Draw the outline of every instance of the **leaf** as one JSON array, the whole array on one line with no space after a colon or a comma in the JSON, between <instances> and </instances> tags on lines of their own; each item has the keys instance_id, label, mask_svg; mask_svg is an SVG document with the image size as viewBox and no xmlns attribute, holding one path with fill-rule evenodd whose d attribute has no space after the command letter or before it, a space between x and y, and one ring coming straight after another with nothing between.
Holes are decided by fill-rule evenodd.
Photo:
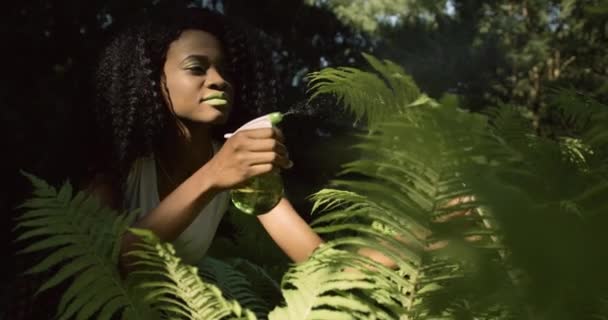
<instances>
[{"instance_id":1,"label":"leaf","mask_svg":"<svg viewBox=\"0 0 608 320\"><path fill-rule=\"evenodd\" d=\"M15 241L19 242L22 241L41 236L48 236L52 235L70 233L74 229L69 226L59 225L55 225L52 227L42 227L32 230L24 232L17 237Z\"/></svg>"},{"instance_id":2,"label":"leaf","mask_svg":"<svg viewBox=\"0 0 608 320\"><path fill-rule=\"evenodd\" d=\"M70 245L62 248L51 254L41 262L34 267L26 271L25 274L37 273L45 271L50 269L56 265L68 259L79 256L87 252L87 248L83 246L77 244L75 245Z\"/></svg>"},{"instance_id":3,"label":"leaf","mask_svg":"<svg viewBox=\"0 0 608 320\"><path fill-rule=\"evenodd\" d=\"M51 197L55 196L56 193L53 187L52 187L43 180L33 175L22 170L20 170L20 173L30 180L30 181L34 188L34 193L36 196L45 197Z\"/></svg>"},{"instance_id":4,"label":"leaf","mask_svg":"<svg viewBox=\"0 0 608 320\"><path fill-rule=\"evenodd\" d=\"M113 299L117 297L120 297L119 293L121 293L111 289L116 289L115 283L104 287L100 287L96 292L97 293L92 301L82 306L82 307L78 313L76 319L80 319L85 320L89 319L93 314L99 310L106 304Z\"/></svg>"},{"instance_id":5,"label":"leaf","mask_svg":"<svg viewBox=\"0 0 608 320\"><path fill-rule=\"evenodd\" d=\"M90 258L92 257L84 256L85 257L80 257L73 260L67 264L49 280L40 287L36 293L36 296L42 292L59 284L83 269L89 267L96 262Z\"/></svg>"},{"instance_id":6,"label":"leaf","mask_svg":"<svg viewBox=\"0 0 608 320\"><path fill-rule=\"evenodd\" d=\"M203 282L198 275L197 267L183 265L179 258L175 256L175 251L171 244L162 244L158 238L150 231L133 228L129 230L139 236L142 241L137 250L127 253L140 259L136 263L140 268L130 274L130 279L148 275L157 275L157 280L136 283L137 289L147 292L144 301L153 306L159 311L168 312L176 312L195 319L221 319L230 315L239 315L242 311L247 315L251 311L243 310L239 304L230 302L223 298L219 289L213 285Z\"/></svg>"},{"instance_id":7,"label":"leaf","mask_svg":"<svg viewBox=\"0 0 608 320\"><path fill-rule=\"evenodd\" d=\"M64 293L61 298L60 304L57 309L58 314L63 314L66 308L71 301L81 292L88 288L90 284L94 283L99 277L99 270L95 268L89 268L82 273L76 278L74 280L69 287Z\"/></svg>"},{"instance_id":8,"label":"leaf","mask_svg":"<svg viewBox=\"0 0 608 320\"><path fill-rule=\"evenodd\" d=\"M63 204L66 205L72 199L72 195L73 189L69 181L66 181L61 188L58 195L57 196L57 200Z\"/></svg>"},{"instance_id":9,"label":"leaf","mask_svg":"<svg viewBox=\"0 0 608 320\"><path fill-rule=\"evenodd\" d=\"M106 303L101 310L97 319L100 320L110 320L114 314L121 310L121 309L127 305L122 299L121 297L116 297Z\"/></svg>"},{"instance_id":10,"label":"leaf","mask_svg":"<svg viewBox=\"0 0 608 320\"><path fill-rule=\"evenodd\" d=\"M28 253L45 250L46 249L77 243L86 239L79 236L69 235L58 235L35 243L18 252L20 254Z\"/></svg>"}]
</instances>

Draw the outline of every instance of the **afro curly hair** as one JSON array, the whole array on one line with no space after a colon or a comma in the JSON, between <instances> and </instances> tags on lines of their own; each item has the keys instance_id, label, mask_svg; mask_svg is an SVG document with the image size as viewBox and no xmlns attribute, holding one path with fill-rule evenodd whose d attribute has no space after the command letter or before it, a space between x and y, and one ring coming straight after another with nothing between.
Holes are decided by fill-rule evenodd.
<instances>
[{"instance_id":1,"label":"afro curly hair","mask_svg":"<svg viewBox=\"0 0 608 320\"><path fill-rule=\"evenodd\" d=\"M255 29L207 9L195 8L164 9L146 11L113 33L109 41L101 52L94 79L94 106L93 111L98 141L95 154L96 163L89 167L89 173L102 171L123 183L133 162L139 157L152 155L161 138L169 134L176 134L174 116L161 94L161 78L162 70L170 44L180 36L181 32L188 29L203 30L216 36L222 44L228 61L227 72L234 85L234 106L227 123L219 128L214 128L213 136L219 139L221 132L232 131L246 120L272 111L279 105L280 91L270 59L271 53L261 40L264 35Z\"/></svg>"}]
</instances>

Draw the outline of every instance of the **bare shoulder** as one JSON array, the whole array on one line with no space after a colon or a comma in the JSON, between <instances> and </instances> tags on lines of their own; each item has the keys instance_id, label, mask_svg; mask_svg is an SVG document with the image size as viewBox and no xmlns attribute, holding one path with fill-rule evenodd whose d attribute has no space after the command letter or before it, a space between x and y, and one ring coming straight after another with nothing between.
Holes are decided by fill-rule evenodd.
<instances>
[{"instance_id":1,"label":"bare shoulder","mask_svg":"<svg viewBox=\"0 0 608 320\"><path fill-rule=\"evenodd\" d=\"M122 201L121 186L119 180L110 175L102 173L97 173L88 181L84 185L82 189L86 192L99 198L101 202L109 206L113 209L118 210L122 209Z\"/></svg>"}]
</instances>

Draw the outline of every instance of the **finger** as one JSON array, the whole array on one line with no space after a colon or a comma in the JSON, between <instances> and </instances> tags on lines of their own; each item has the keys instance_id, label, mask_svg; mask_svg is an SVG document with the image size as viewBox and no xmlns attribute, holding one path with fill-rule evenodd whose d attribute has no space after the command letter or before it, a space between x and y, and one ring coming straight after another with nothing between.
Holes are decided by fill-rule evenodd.
<instances>
[{"instance_id":1,"label":"finger","mask_svg":"<svg viewBox=\"0 0 608 320\"><path fill-rule=\"evenodd\" d=\"M250 167L248 172L250 177L258 176L264 174L271 172L274 168L274 165L266 163L267 164L260 164L254 165Z\"/></svg>"},{"instance_id":2,"label":"finger","mask_svg":"<svg viewBox=\"0 0 608 320\"><path fill-rule=\"evenodd\" d=\"M291 167L293 164L288 158L280 154L273 152L254 152L249 155L249 165L265 164L269 164L271 163L278 167L281 167L286 169Z\"/></svg>"},{"instance_id":3,"label":"finger","mask_svg":"<svg viewBox=\"0 0 608 320\"><path fill-rule=\"evenodd\" d=\"M283 134L281 129L277 127L274 127L272 128L275 134L275 136L280 142L285 143L285 138Z\"/></svg>"},{"instance_id":4,"label":"finger","mask_svg":"<svg viewBox=\"0 0 608 320\"><path fill-rule=\"evenodd\" d=\"M282 132L279 128L274 127L270 128L264 128L244 130L242 131L248 138L255 139L265 139L272 138L284 143L284 137Z\"/></svg>"},{"instance_id":5,"label":"finger","mask_svg":"<svg viewBox=\"0 0 608 320\"><path fill-rule=\"evenodd\" d=\"M440 240L442 241L437 241L429 244L424 250L427 251L433 251L441 249L447 246L448 245L448 241L446 240Z\"/></svg>"},{"instance_id":6,"label":"finger","mask_svg":"<svg viewBox=\"0 0 608 320\"><path fill-rule=\"evenodd\" d=\"M470 209L468 210L462 210L450 212L437 217L433 219L433 221L439 223L446 222L458 217L469 216L471 211Z\"/></svg>"},{"instance_id":7,"label":"finger","mask_svg":"<svg viewBox=\"0 0 608 320\"><path fill-rule=\"evenodd\" d=\"M273 151L282 155L288 158L288 152L286 146L282 143L277 140L273 139L254 139L248 146L249 151L259 152L268 151Z\"/></svg>"},{"instance_id":8,"label":"finger","mask_svg":"<svg viewBox=\"0 0 608 320\"><path fill-rule=\"evenodd\" d=\"M448 202L441 206L441 207L446 208L452 207L472 202L474 200L473 196L469 195L465 195L467 196L461 196L455 197L449 200Z\"/></svg>"},{"instance_id":9,"label":"finger","mask_svg":"<svg viewBox=\"0 0 608 320\"><path fill-rule=\"evenodd\" d=\"M475 199L471 196L459 196L451 199L445 204L440 207L446 213L444 213L434 219L434 221L439 223L449 221L455 218L465 216L470 216L472 212L471 202Z\"/></svg>"},{"instance_id":10,"label":"finger","mask_svg":"<svg viewBox=\"0 0 608 320\"><path fill-rule=\"evenodd\" d=\"M470 242L477 242L482 240L483 238L483 236L479 235L472 235L464 237L465 241Z\"/></svg>"}]
</instances>

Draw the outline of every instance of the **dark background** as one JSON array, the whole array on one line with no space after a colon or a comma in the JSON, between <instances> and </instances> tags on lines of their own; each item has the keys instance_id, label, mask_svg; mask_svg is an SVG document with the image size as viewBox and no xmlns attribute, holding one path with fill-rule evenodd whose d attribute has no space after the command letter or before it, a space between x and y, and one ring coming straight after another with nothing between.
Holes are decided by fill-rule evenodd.
<instances>
[{"instance_id":1,"label":"dark background","mask_svg":"<svg viewBox=\"0 0 608 320\"><path fill-rule=\"evenodd\" d=\"M539 1L529 4L525 1L411 1L411 6L386 7L387 16L397 17L400 23L384 23L373 29L352 22L348 17L340 16L333 5L310 6L305 0L205 0L191 3L216 8L229 16L241 19L266 33L283 91L282 109L301 102L306 98L305 74L329 66L350 66L365 67L360 52L367 52L402 64L424 91L437 98L446 92L458 94L463 107L476 111L501 103L517 104L526 110L542 135L560 130L544 112L550 90L562 86L571 87L605 102L608 90L607 81L608 67L606 1ZM28 196L31 186L18 170L30 172L56 185L66 180L81 164L82 143L87 141L86 127L77 116L82 108L88 108L86 83L94 63L93 58L106 31L115 23L129 19L136 11L160 1L67 0L63 1L30 0L5 2L2 6L0 33L3 40L1 54L0 117L2 161L2 189L0 193L0 208L3 215L1 238L4 265L3 304L31 306L30 302L22 299L34 285L22 282L16 276L28 262L14 256L13 232L15 207ZM340 164L357 155L344 150L352 140L346 136L352 123L346 115L327 100L316 103L317 113L312 117L296 117L285 121L283 127L295 167L285 174L287 190L298 210L308 220L310 205L304 198L321 187L337 172ZM355 16L363 16L373 14L360 9ZM45 310L41 304L34 309Z\"/></svg>"}]
</instances>

